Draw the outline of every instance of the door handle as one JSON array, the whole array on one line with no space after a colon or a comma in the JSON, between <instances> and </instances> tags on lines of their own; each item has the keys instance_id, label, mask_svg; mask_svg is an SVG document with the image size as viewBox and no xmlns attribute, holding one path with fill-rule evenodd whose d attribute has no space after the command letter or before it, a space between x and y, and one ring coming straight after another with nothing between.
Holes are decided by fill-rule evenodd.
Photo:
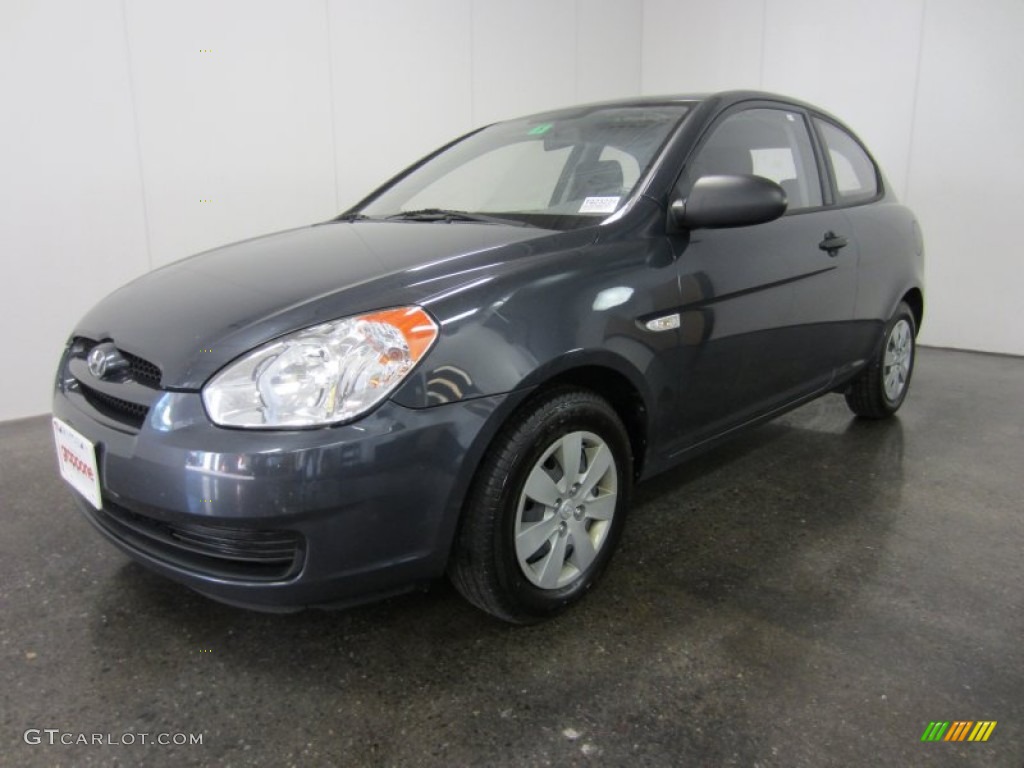
<instances>
[{"instance_id":1,"label":"door handle","mask_svg":"<svg viewBox=\"0 0 1024 768\"><path fill-rule=\"evenodd\" d=\"M848 240L832 231L827 231L823 239L819 244L819 248L827 253L831 257L836 257L841 249L848 245Z\"/></svg>"}]
</instances>

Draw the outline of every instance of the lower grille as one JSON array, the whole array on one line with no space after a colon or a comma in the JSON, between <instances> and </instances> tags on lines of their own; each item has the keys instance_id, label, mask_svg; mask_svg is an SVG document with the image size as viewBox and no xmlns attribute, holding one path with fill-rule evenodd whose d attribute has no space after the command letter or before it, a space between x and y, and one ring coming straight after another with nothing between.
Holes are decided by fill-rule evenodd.
<instances>
[{"instance_id":1,"label":"lower grille","mask_svg":"<svg viewBox=\"0 0 1024 768\"><path fill-rule=\"evenodd\" d=\"M149 411L147 406L111 396L93 389L78 381L78 388L82 395L94 408L108 416L122 422L127 423L137 428L141 428Z\"/></svg>"},{"instance_id":2,"label":"lower grille","mask_svg":"<svg viewBox=\"0 0 1024 768\"><path fill-rule=\"evenodd\" d=\"M104 508L100 510L89 509L89 513L98 524L126 545L167 563L195 573L219 578L250 581L273 581L286 579L301 570L303 554L302 536L294 531L267 530L162 521L138 514L104 499Z\"/></svg>"}]
</instances>

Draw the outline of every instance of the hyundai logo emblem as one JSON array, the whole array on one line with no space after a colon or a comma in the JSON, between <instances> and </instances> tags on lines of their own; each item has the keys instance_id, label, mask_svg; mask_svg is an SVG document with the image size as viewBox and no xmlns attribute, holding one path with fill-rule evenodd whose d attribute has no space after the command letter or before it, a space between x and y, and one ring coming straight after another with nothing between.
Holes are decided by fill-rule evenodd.
<instances>
[{"instance_id":1,"label":"hyundai logo emblem","mask_svg":"<svg viewBox=\"0 0 1024 768\"><path fill-rule=\"evenodd\" d=\"M90 353L88 357L88 366L91 373L98 378L103 378L107 369L107 359L103 349L96 347Z\"/></svg>"},{"instance_id":2,"label":"hyundai logo emblem","mask_svg":"<svg viewBox=\"0 0 1024 768\"><path fill-rule=\"evenodd\" d=\"M98 379L102 379L120 369L128 366L128 362L111 343L104 343L93 348L87 358L87 365L91 374Z\"/></svg>"}]
</instances>

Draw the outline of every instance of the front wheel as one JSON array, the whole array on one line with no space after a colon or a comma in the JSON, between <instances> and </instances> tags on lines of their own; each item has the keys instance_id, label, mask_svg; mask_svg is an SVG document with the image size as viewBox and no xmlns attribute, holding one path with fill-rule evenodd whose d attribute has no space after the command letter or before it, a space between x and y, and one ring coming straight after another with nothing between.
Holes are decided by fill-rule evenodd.
<instances>
[{"instance_id":1,"label":"front wheel","mask_svg":"<svg viewBox=\"0 0 1024 768\"><path fill-rule=\"evenodd\" d=\"M906 303L901 302L885 329L882 345L875 357L851 384L845 394L847 404L856 415L870 419L881 419L892 415L900 408L908 391L916 355L916 327L914 315Z\"/></svg>"},{"instance_id":2,"label":"front wheel","mask_svg":"<svg viewBox=\"0 0 1024 768\"><path fill-rule=\"evenodd\" d=\"M619 417L607 402L592 392L573 388L555 390L532 401L503 428L486 454L468 497L449 570L453 585L474 605L495 616L516 623L530 623L554 615L582 597L590 589L610 559L623 525L632 483L632 458L628 435Z\"/></svg>"}]
</instances>

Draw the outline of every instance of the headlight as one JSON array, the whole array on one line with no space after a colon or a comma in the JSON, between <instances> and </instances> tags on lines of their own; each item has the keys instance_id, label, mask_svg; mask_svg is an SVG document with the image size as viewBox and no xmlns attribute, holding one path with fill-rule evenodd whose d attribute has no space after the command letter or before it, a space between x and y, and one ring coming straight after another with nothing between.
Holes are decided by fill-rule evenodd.
<instances>
[{"instance_id":1,"label":"headlight","mask_svg":"<svg viewBox=\"0 0 1024 768\"><path fill-rule=\"evenodd\" d=\"M332 424L360 417L389 395L427 352L437 337L437 325L421 307L404 307L342 319L299 331L258 348L221 370L202 390L203 401L210 417L218 425L254 428L304 427Z\"/></svg>"}]
</instances>

